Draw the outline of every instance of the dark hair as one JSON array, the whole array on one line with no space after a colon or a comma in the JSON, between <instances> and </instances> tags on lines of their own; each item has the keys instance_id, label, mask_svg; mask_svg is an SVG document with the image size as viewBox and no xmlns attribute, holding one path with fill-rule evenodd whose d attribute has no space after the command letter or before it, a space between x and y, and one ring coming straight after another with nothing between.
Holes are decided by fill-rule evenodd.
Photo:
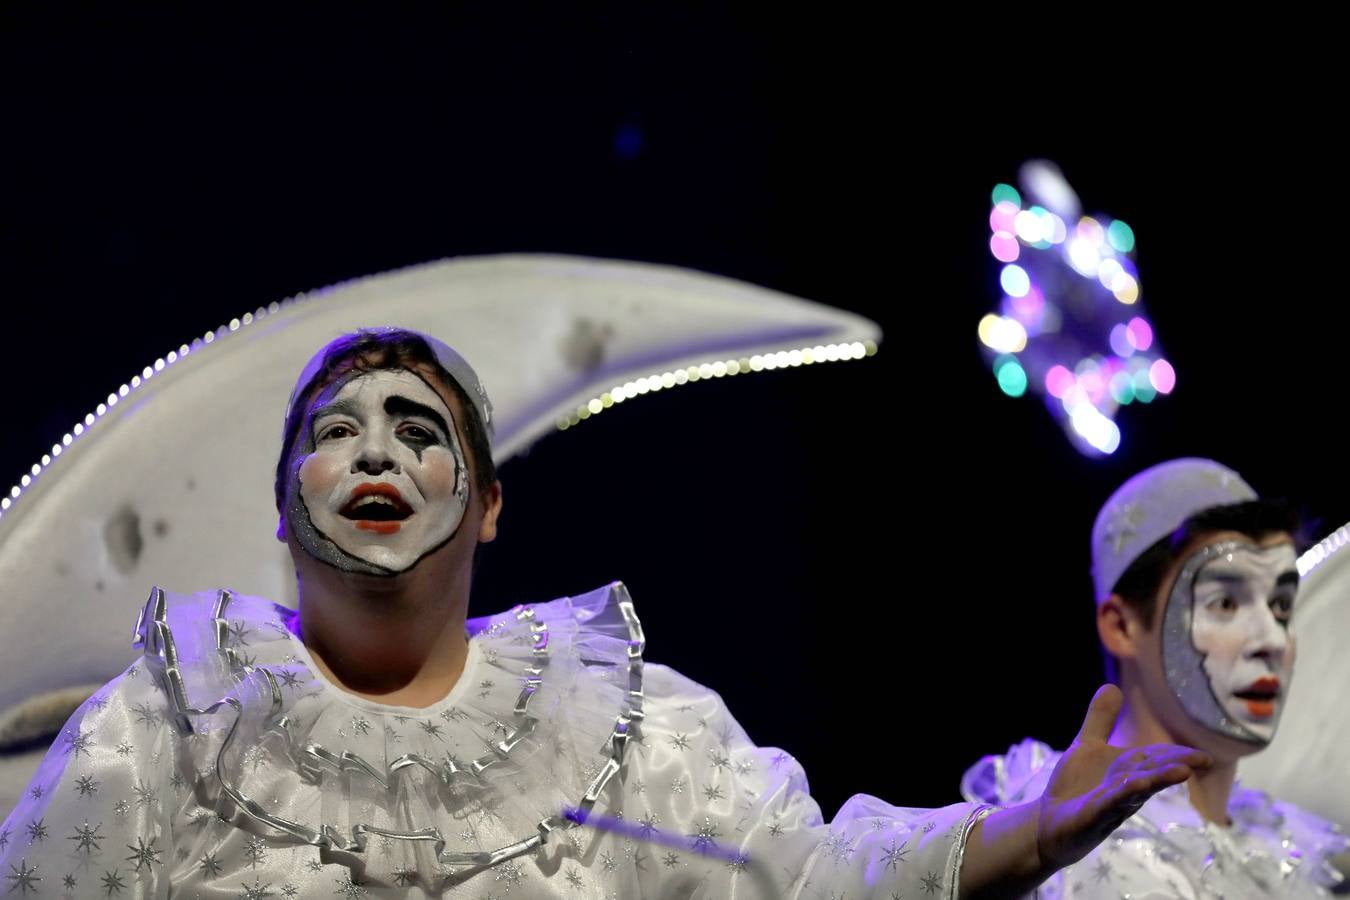
<instances>
[{"instance_id":1,"label":"dark hair","mask_svg":"<svg viewBox=\"0 0 1350 900\"><path fill-rule=\"evenodd\" d=\"M463 413L463 424L475 484L480 491L486 491L497 478L486 428L465 391L440 364L430 346L415 332L396 329L383 329L379 331L358 331L341 337L330 344L318 371L288 410L283 433L283 440L274 481L274 490L278 511L284 508L288 457L315 396L324 388L348 372L411 369L423 366L431 369L456 398Z\"/></svg>"},{"instance_id":2,"label":"dark hair","mask_svg":"<svg viewBox=\"0 0 1350 900\"><path fill-rule=\"evenodd\" d=\"M1306 543L1301 539L1301 517L1287 501L1279 499L1258 499L1241 503L1212 507L1192 515L1170 534L1154 543L1130 565L1113 586L1112 592L1120 597L1124 603L1136 612L1146 629L1151 629L1157 612L1157 596L1165 575L1180 557L1181 552L1201 534L1223 531L1238 532L1254 540L1281 533L1294 534L1296 544ZM1108 680L1118 682L1115 656L1103 651Z\"/></svg>"}]
</instances>

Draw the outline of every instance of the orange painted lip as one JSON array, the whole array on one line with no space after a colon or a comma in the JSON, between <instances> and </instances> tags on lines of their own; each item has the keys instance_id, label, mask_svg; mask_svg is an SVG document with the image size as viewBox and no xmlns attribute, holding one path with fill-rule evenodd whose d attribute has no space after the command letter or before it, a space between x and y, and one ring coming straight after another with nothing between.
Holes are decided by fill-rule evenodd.
<instances>
[{"instance_id":1,"label":"orange painted lip","mask_svg":"<svg viewBox=\"0 0 1350 900\"><path fill-rule=\"evenodd\" d=\"M1249 714L1254 718L1269 718L1274 715L1277 701L1280 695L1281 683L1277 677L1269 676L1264 676L1257 679L1241 691L1236 694L1245 704Z\"/></svg>"},{"instance_id":2,"label":"orange painted lip","mask_svg":"<svg viewBox=\"0 0 1350 900\"><path fill-rule=\"evenodd\" d=\"M1275 702L1271 700L1254 700L1248 699L1244 701L1249 714L1254 718L1258 718L1263 719L1272 717L1275 712Z\"/></svg>"},{"instance_id":3,"label":"orange painted lip","mask_svg":"<svg viewBox=\"0 0 1350 900\"><path fill-rule=\"evenodd\" d=\"M377 533L387 535L397 533L401 528L402 523L398 521L376 520L355 520L355 527L359 530Z\"/></svg>"}]
</instances>

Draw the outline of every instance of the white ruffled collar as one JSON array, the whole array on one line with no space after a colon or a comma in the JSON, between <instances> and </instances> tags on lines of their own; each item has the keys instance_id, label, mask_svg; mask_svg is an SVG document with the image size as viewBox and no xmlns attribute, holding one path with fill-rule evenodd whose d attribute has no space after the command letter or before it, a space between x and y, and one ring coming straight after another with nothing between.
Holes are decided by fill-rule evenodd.
<instances>
[{"instance_id":1,"label":"white ruffled collar","mask_svg":"<svg viewBox=\"0 0 1350 900\"><path fill-rule=\"evenodd\" d=\"M642 631L624 587L617 583L577 598L566 598L469 622L470 650L462 676L446 697L427 708L388 706L344 691L324 678L288 625L295 612L259 598L227 594L182 596L153 593L138 628L148 661L169 693L173 718L189 740L200 794L215 799L215 813L287 834L295 841L317 846L334 861L361 867L371 838L431 888L541 847L571 825L561 817L565 808L593 806L622 764L630 729L641 721Z\"/></svg>"}]
</instances>

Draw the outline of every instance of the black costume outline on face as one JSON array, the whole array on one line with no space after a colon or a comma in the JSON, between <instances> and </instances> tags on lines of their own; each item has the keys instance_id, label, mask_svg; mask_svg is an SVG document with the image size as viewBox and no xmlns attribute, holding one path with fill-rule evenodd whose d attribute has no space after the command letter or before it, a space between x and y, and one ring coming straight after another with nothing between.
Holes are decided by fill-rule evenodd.
<instances>
[{"instance_id":1,"label":"black costume outline on face","mask_svg":"<svg viewBox=\"0 0 1350 900\"><path fill-rule=\"evenodd\" d=\"M301 431L304 437L292 446L288 468L286 511L303 516L303 523L322 543L322 548L331 552L335 559L327 559L315 552L296 536L301 548L317 561L349 572L380 577L392 577L412 570L427 556L436 552L455 538L463 526L473 494L466 460L449 403L442 399L451 415L451 422L446 424L436 412L415 401L398 398L433 415L433 420L444 426L448 439L447 448L456 460L456 494L463 493L464 509L459 522L445 539L425 551L403 569L395 569L368 562L346 551L315 525L300 490L299 469L305 458L314 453L316 445L314 431L315 412L333 408L332 399L354 379L384 371L411 373L439 398L440 394L418 371L405 367L387 369L355 370L327 385L315 398L305 416ZM390 397L386 398L385 409L389 412ZM414 448L420 463L422 454Z\"/></svg>"},{"instance_id":2,"label":"black costume outline on face","mask_svg":"<svg viewBox=\"0 0 1350 900\"><path fill-rule=\"evenodd\" d=\"M1203 664L1209 656L1195 645L1194 632L1195 610L1197 603L1195 588L1204 569L1221 557L1238 549L1248 550L1258 555L1287 545L1282 543L1263 548L1249 539L1222 541L1199 548L1182 563L1182 569L1169 592L1163 612L1160 636L1163 646L1161 658L1165 683L1188 717L1207 731L1247 743L1267 747L1273 740L1278 729L1279 715L1269 737L1264 737L1230 715L1214 689L1213 681ZM1176 649L1181 649L1175 637L1169 640L1168 636L1171 630L1167 627L1178 615L1184 618L1185 627L1183 639L1186 647L1196 660L1196 671L1203 680L1207 697L1214 707L1209 713L1216 714L1217 726L1208 723L1189 707L1187 701L1168 676L1167 645L1171 642ZM1183 614L1172 614L1172 605L1184 594L1186 603ZM1287 573L1282 573L1275 581L1278 588ZM1284 626L1287 634L1289 629L1287 622Z\"/></svg>"}]
</instances>

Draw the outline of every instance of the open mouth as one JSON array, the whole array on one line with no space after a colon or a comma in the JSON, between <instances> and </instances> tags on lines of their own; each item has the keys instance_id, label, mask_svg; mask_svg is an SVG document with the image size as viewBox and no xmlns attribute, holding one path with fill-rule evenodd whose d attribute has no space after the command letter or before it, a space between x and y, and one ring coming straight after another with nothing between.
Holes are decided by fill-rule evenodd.
<instances>
[{"instance_id":1,"label":"open mouth","mask_svg":"<svg viewBox=\"0 0 1350 900\"><path fill-rule=\"evenodd\" d=\"M347 502L339 511L340 515L355 522L358 529L388 534L399 530L402 523L415 513L394 486L386 483L363 483L356 488Z\"/></svg>"},{"instance_id":2,"label":"open mouth","mask_svg":"<svg viewBox=\"0 0 1350 900\"><path fill-rule=\"evenodd\" d=\"M1272 677L1264 677L1257 680L1243 690L1233 694L1243 701L1250 715L1256 718L1268 718L1274 715L1276 704L1280 696L1280 680Z\"/></svg>"}]
</instances>

